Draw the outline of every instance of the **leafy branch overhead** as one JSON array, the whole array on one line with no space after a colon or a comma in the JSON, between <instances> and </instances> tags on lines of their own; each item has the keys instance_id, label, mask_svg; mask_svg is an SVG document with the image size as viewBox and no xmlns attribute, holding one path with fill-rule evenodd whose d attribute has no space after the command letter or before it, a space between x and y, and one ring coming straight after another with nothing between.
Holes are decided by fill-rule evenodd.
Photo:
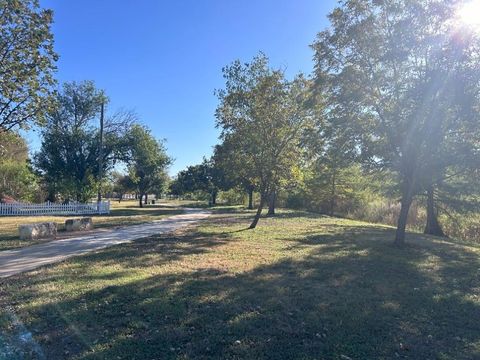
<instances>
[{"instance_id":1,"label":"leafy branch overhead","mask_svg":"<svg viewBox=\"0 0 480 360\"><path fill-rule=\"evenodd\" d=\"M31 125L44 123L46 114L51 107L52 93L52 86L56 83L54 76L58 57L53 48L53 36L51 32L51 24L53 20L53 14L51 10L40 9L39 4L37 0L20 1L0 0L0 130L8 130L14 128L27 128Z\"/></svg>"}]
</instances>

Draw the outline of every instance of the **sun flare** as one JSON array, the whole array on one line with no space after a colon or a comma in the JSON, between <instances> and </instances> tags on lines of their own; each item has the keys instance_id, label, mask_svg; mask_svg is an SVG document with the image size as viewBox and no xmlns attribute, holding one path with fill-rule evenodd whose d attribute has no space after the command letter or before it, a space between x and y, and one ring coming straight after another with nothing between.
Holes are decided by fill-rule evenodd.
<instances>
[{"instance_id":1,"label":"sun flare","mask_svg":"<svg viewBox=\"0 0 480 360\"><path fill-rule=\"evenodd\" d=\"M467 2L459 9L458 14L459 20L466 25L474 28L480 31L480 0L471 0Z\"/></svg>"}]
</instances>

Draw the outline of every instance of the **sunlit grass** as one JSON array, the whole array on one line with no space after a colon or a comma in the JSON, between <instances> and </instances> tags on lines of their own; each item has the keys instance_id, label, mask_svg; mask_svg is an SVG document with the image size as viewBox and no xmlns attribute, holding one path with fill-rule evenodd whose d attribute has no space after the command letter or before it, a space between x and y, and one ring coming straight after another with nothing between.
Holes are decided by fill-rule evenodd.
<instances>
[{"instance_id":1,"label":"sunlit grass","mask_svg":"<svg viewBox=\"0 0 480 360\"><path fill-rule=\"evenodd\" d=\"M225 208L195 230L141 240L70 260L10 279L0 289L1 309L10 306L41 348L46 358L101 359L230 359L234 358L251 359L348 359L434 358L445 359L474 358L480 357L480 249L415 234L408 234L408 246L402 250L392 246L393 228L284 210L275 218L262 219L257 230L246 230L252 213ZM3 320L0 325L6 343L13 344L20 331ZM30 351L31 347L23 343L17 353L21 359L21 351Z\"/></svg>"}]
</instances>

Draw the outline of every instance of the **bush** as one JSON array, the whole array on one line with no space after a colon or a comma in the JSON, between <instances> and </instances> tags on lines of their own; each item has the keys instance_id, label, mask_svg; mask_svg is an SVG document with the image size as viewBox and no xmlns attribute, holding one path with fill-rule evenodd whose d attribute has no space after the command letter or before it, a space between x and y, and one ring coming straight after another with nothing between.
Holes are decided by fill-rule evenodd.
<instances>
[{"instance_id":1,"label":"bush","mask_svg":"<svg viewBox=\"0 0 480 360\"><path fill-rule=\"evenodd\" d=\"M240 189L235 188L227 191L221 191L218 196L217 202L227 205L238 205L245 204L246 200L246 196L245 192Z\"/></svg>"},{"instance_id":2,"label":"bush","mask_svg":"<svg viewBox=\"0 0 480 360\"><path fill-rule=\"evenodd\" d=\"M355 210L347 214L347 217L374 223L378 223L387 225L396 226L401 207L399 202L386 198L378 198L365 203L364 203ZM410 230L423 231L426 221L426 209L417 202L413 202L409 212L407 225Z\"/></svg>"},{"instance_id":3,"label":"bush","mask_svg":"<svg viewBox=\"0 0 480 360\"><path fill-rule=\"evenodd\" d=\"M440 220L444 231L448 236L464 240L468 242L476 243L480 243L480 214L476 213L466 214L454 213L449 215L443 214L441 215Z\"/></svg>"},{"instance_id":4,"label":"bush","mask_svg":"<svg viewBox=\"0 0 480 360\"><path fill-rule=\"evenodd\" d=\"M280 193L279 196L277 203L291 209L308 209L308 205L306 199L305 193L302 192L297 190L295 191L288 192L285 196L284 193Z\"/></svg>"}]
</instances>

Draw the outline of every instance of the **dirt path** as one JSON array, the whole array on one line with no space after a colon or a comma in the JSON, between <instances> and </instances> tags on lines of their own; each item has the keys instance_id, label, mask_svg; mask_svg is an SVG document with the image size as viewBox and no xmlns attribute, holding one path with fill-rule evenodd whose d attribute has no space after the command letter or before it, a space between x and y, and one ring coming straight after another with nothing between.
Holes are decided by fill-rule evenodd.
<instances>
[{"instance_id":1,"label":"dirt path","mask_svg":"<svg viewBox=\"0 0 480 360\"><path fill-rule=\"evenodd\" d=\"M169 217L158 221L112 229L102 230L91 234L64 239L31 246L15 250L0 251L0 278L11 276L23 272L28 271L47 264L58 262L70 257L86 253L111 246L162 233L167 233L192 224L204 219L211 214L207 211L194 209L185 209L187 213Z\"/></svg>"}]
</instances>

